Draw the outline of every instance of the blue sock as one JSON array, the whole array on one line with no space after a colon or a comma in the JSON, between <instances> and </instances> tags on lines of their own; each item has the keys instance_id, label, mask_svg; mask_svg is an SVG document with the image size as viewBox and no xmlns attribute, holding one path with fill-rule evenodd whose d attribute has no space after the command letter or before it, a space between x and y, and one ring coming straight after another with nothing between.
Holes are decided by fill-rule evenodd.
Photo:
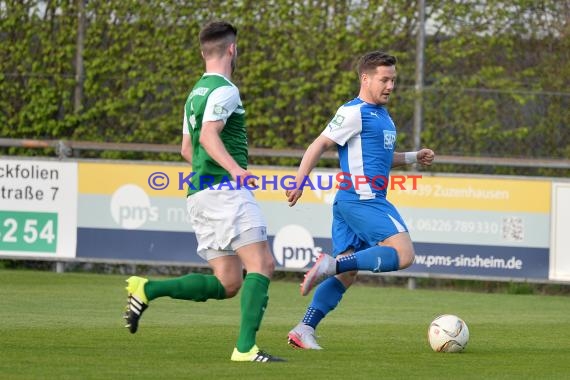
<instances>
[{"instance_id":1,"label":"blue sock","mask_svg":"<svg viewBox=\"0 0 570 380\"><path fill-rule=\"evenodd\" d=\"M333 276L328 278L320 284L318 286L315 291L312 301L306 312L302 322L316 329L317 326L324 317L337 306L346 290L345 286L335 277Z\"/></svg>"},{"instance_id":2,"label":"blue sock","mask_svg":"<svg viewBox=\"0 0 570 380\"><path fill-rule=\"evenodd\" d=\"M337 273L341 273L356 270L365 270L375 272L387 272L399 270L399 259L395 248L386 246L376 246L345 256L337 257Z\"/></svg>"}]
</instances>

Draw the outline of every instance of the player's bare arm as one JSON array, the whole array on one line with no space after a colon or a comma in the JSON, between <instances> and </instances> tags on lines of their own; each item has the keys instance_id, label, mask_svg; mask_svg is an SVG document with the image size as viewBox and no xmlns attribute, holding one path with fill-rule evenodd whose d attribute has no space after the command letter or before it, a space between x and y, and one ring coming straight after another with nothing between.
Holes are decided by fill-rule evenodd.
<instances>
[{"instance_id":1,"label":"player's bare arm","mask_svg":"<svg viewBox=\"0 0 570 380\"><path fill-rule=\"evenodd\" d=\"M305 152L297 172L295 183L295 188L292 190L287 190L286 193L290 207L294 206L302 195L303 191L301 185L304 179L309 175L316 165L324 152L337 144L334 141L320 134L309 146Z\"/></svg>"},{"instance_id":2,"label":"player's bare arm","mask_svg":"<svg viewBox=\"0 0 570 380\"><path fill-rule=\"evenodd\" d=\"M192 164L192 160L193 150L191 140L191 135L189 134L184 133L182 136L181 151L181 155L191 166Z\"/></svg>"},{"instance_id":3,"label":"player's bare arm","mask_svg":"<svg viewBox=\"0 0 570 380\"><path fill-rule=\"evenodd\" d=\"M412 163L418 163L425 166L430 166L435 158L435 154L432 150L427 148L424 148L416 152L394 152L392 166L393 167L403 166ZM405 157L408 155L413 154L413 157Z\"/></svg>"},{"instance_id":4,"label":"player's bare arm","mask_svg":"<svg viewBox=\"0 0 570 380\"><path fill-rule=\"evenodd\" d=\"M247 180L247 184L251 186L255 186L255 180L251 178L252 174L250 171L240 167L230 154L229 154L220 137L220 134L224 127L224 122L220 120L221 121L215 121L205 122L202 126L200 137L200 143L211 157L222 167L227 170L236 182L239 180L239 185L245 185L244 180Z\"/></svg>"}]
</instances>

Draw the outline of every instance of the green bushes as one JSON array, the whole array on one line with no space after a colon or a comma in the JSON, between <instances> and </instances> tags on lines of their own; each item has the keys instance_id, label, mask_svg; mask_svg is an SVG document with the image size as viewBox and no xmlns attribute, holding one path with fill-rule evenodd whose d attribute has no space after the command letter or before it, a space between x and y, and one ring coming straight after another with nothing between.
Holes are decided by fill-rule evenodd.
<instances>
[{"instance_id":1,"label":"green bushes","mask_svg":"<svg viewBox=\"0 0 570 380\"><path fill-rule=\"evenodd\" d=\"M229 9L222 1L86 1L83 46L84 78L77 78L75 65L78 42L78 1L53 1L0 1L0 135L4 137L177 144L180 137L183 106L190 88L204 70L197 42L198 29L207 19L220 18L231 20L239 27L238 48L241 57L233 80L240 86L248 117L251 147L303 148L319 134L339 105L357 95L358 80L353 68L355 59L366 50L384 49L398 56L398 87L389 109L400 131L399 150L412 148L412 133L417 16L412 2L406 0L357 2L324 0L306 1L277 0L262 2L242 0ZM425 59L424 123L421 142L442 154L564 158L570 156L570 65L570 39L568 35L568 11L562 2L548 0L535 7L525 0L508 1L488 0L485 6L471 6L450 0L429 2ZM102 157L134 157L125 153L102 153ZM79 100L74 90L80 84L83 95Z\"/></svg>"}]
</instances>

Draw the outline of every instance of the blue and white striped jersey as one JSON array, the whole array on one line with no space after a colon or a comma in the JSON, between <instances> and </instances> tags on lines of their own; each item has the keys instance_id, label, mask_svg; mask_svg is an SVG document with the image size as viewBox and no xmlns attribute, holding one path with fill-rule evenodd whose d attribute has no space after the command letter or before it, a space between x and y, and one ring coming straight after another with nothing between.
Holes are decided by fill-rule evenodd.
<instances>
[{"instance_id":1,"label":"blue and white striped jersey","mask_svg":"<svg viewBox=\"0 0 570 380\"><path fill-rule=\"evenodd\" d=\"M341 106L322 134L338 144L338 152L341 170L344 180L339 182L339 190L336 196L336 200L350 200L380 198L385 198L389 184L389 176L396 144L396 127L385 107L365 102L358 97Z\"/></svg>"}]
</instances>

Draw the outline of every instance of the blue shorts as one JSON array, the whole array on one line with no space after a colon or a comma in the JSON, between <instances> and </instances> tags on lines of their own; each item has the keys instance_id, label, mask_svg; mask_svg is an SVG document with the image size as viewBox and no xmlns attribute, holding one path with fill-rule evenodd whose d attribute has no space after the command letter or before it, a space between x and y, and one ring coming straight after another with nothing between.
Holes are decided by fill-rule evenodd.
<instances>
[{"instance_id":1,"label":"blue shorts","mask_svg":"<svg viewBox=\"0 0 570 380\"><path fill-rule=\"evenodd\" d=\"M395 207L386 198L376 198L367 200L335 200L333 206L332 238L333 246L333 255L334 257L350 248L359 251L374 246L388 238L400 232L408 232L406 225Z\"/></svg>"}]
</instances>

